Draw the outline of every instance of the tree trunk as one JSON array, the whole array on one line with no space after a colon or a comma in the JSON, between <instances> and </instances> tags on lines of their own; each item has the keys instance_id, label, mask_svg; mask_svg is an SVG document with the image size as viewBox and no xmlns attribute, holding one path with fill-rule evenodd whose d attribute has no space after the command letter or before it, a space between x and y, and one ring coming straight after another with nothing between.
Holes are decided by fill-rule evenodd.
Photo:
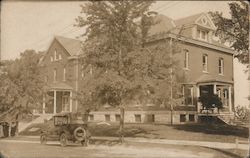
<instances>
[{"instance_id":1,"label":"tree trunk","mask_svg":"<svg viewBox=\"0 0 250 158\"><path fill-rule=\"evenodd\" d=\"M123 143L124 141L124 107L120 107L120 120L119 135L119 139L120 143Z\"/></svg>"}]
</instances>

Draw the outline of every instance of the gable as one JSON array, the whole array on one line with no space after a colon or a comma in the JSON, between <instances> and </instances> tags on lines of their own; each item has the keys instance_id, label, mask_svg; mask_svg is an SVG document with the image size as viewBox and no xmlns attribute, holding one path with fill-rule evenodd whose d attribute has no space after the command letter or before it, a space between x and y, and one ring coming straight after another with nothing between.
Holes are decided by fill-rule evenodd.
<instances>
[{"instance_id":1,"label":"gable","mask_svg":"<svg viewBox=\"0 0 250 158\"><path fill-rule=\"evenodd\" d=\"M45 63L49 63L57 60L61 60L65 59L69 56L71 55L63 48L63 46L55 39L54 39L51 44L43 58L43 60Z\"/></svg>"},{"instance_id":2,"label":"gable","mask_svg":"<svg viewBox=\"0 0 250 158\"><path fill-rule=\"evenodd\" d=\"M209 16L205 13L203 14L198 18L195 20L195 23L200 26L213 30L217 29L216 28L213 22Z\"/></svg>"}]
</instances>

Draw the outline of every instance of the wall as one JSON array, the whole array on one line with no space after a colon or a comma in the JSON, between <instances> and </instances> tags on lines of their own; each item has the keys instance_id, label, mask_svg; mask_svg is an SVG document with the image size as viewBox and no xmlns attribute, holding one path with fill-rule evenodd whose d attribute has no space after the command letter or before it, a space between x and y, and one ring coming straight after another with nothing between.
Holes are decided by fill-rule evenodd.
<instances>
[{"instance_id":1,"label":"wall","mask_svg":"<svg viewBox=\"0 0 250 158\"><path fill-rule=\"evenodd\" d=\"M164 124L171 124L171 112L169 111L125 111L125 115L124 122L127 123L145 123ZM174 124L178 124L193 123L198 121L197 117L198 117L196 112L194 111L174 111L173 114L173 122ZM115 115L120 115L120 113L117 109L117 111L98 111L90 112L90 116L91 114L94 118L94 120L88 120L91 122L106 122L105 117L106 114L110 115L110 121L107 122L117 122L116 118L115 120ZM180 122L180 114L185 115L186 121L184 122ZM135 117L135 115L141 115L141 122L136 122ZM149 121L146 117L151 116L154 115L154 121ZM190 121L189 119L189 115L194 115L194 121Z\"/></svg>"},{"instance_id":2,"label":"wall","mask_svg":"<svg viewBox=\"0 0 250 158\"><path fill-rule=\"evenodd\" d=\"M197 80L198 78L204 74L210 75L219 79L227 81L233 81L233 55L225 53L219 51L206 48L197 46L195 45L184 43L180 43L182 49L187 49L189 52L189 70L184 70L190 80L193 81ZM204 73L203 71L202 62L202 55L207 53L208 57L208 73ZM224 75L219 75L219 70L218 66L219 58L223 58L224 60ZM180 66L184 68L184 62L183 64L184 57L184 53L183 53L178 56L178 57L181 62L180 61Z\"/></svg>"}]
</instances>

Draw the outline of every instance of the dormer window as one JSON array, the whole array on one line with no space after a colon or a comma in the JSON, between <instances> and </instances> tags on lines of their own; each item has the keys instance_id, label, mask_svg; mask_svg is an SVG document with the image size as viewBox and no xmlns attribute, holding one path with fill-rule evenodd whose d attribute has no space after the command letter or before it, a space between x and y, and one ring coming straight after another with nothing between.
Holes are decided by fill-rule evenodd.
<instances>
[{"instance_id":1,"label":"dormer window","mask_svg":"<svg viewBox=\"0 0 250 158\"><path fill-rule=\"evenodd\" d=\"M199 40L208 41L208 31L203 30L199 29L197 30L198 34L197 32L197 37Z\"/></svg>"}]
</instances>

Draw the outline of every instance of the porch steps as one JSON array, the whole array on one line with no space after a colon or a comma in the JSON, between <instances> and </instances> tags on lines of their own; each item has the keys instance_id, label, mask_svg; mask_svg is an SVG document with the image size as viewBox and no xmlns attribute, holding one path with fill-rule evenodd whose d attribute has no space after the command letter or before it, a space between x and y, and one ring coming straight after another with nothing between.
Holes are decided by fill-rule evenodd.
<instances>
[{"instance_id":1,"label":"porch steps","mask_svg":"<svg viewBox=\"0 0 250 158\"><path fill-rule=\"evenodd\" d=\"M17 132L20 132L24 130L29 126L32 124L37 123L42 123L45 121L43 120L48 120L52 118L53 114L43 114L41 115L37 118L32 121L28 122L19 122L19 126L18 129L19 131Z\"/></svg>"},{"instance_id":2,"label":"porch steps","mask_svg":"<svg viewBox=\"0 0 250 158\"><path fill-rule=\"evenodd\" d=\"M218 118L225 123L229 125L235 125L234 120L234 115L229 113L222 113L220 114L215 115L218 117L216 118Z\"/></svg>"}]
</instances>

